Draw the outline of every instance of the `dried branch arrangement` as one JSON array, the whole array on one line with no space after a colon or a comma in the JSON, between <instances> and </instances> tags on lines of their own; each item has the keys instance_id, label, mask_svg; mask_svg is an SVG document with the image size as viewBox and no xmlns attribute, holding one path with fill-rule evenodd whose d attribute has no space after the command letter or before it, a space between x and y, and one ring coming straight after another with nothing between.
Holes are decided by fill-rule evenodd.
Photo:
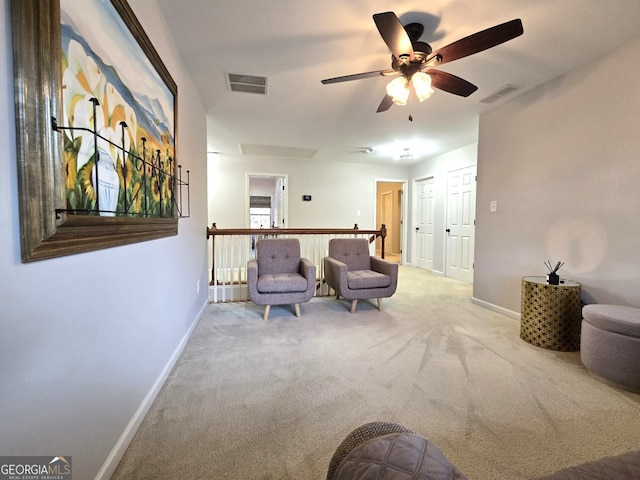
<instances>
[{"instance_id":1,"label":"dried branch arrangement","mask_svg":"<svg viewBox=\"0 0 640 480\"><path fill-rule=\"evenodd\" d=\"M553 267L551 261L547 260L549 261L544 262L545 265L548 269L550 274L556 274L559 269L564 265L564 262L558 261L555 266L556 267Z\"/></svg>"}]
</instances>

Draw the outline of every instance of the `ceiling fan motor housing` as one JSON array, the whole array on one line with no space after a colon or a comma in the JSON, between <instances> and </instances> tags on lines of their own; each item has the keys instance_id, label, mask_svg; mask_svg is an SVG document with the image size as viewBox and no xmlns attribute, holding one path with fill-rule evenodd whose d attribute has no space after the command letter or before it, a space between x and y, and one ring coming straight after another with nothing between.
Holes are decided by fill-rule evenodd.
<instances>
[{"instance_id":1,"label":"ceiling fan motor housing","mask_svg":"<svg viewBox=\"0 0 640 480\"><path fill-rule=\"evenodd\" d=\"M414 60L410 61L408 56L403 56L399 59L392 55L392 61L391 68L395 71L401 72L404 76L409 77L414 73L422 69L428 56L432 51L430 45L424 42L414 41L412 44L414 51Z\"/></svg>"}]
</instances>

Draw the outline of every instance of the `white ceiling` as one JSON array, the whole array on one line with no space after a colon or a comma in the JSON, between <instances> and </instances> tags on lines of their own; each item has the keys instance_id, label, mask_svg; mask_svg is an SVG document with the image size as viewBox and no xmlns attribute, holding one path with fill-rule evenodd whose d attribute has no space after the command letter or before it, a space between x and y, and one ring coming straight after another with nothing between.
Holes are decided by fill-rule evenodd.
<instances>
[{"instance_id":1,"label":"white ceiling","mask_svg":"<svg viewBox=\"0 0 640 480\"><path fill-rule=\"evenodd\" d=\"M477 141L478 114L599 57L640 36L640 0L399 0L392 2L377 0L268 0L157 0L208 113L208 150L227 156L241 156L241 144L268 146L267 151L276 156L280 146L303 152L309 149L317 151L310 161L347 161L412 163ZM426 25L421 40L430 44L434 50L473 33L519 17L523 21L524 35L494 48L438 67L478 85L478 91L465 98L437 90L429 100L404 107L394 106L385 113L376 113L389 78L379 77L322 86L321 79L389 68L391 56L372 19L372 14L392 9L404 24L415 21ZM267 95L231 92L224 77L228 73L268 76ZM479 102L508 83L522 88L492 105ZM414 158L396 160L390 146L398 150L412 146ZM373 147L373 153L363 153L363 147Z\"/></svg>"}]
</instances>

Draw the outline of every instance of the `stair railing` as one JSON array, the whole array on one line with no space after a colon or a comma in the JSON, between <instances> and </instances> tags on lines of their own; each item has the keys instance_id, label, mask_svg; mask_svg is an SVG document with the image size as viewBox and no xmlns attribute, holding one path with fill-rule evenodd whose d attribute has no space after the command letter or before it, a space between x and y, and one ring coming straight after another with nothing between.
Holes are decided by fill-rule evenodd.
<instances>
[{"instance_id":1,"label":"stair railing","mask_svg":"<svg viewBox=\"0 0 640 480\"><path fill-rule=\"evenodd\" d=\"M247 274L246 267L249 260L255 257L255 245L258 239L265 237L282 238L298 238L300 242L301 256L310 260L316 267L316 296L326 296L330 292L324 280L324 259L328 254L328 243L331 238L343 238L352 237L368 239L372 256L376 254L376 239L380 237L380 257L384 259L386 227L383 223L379 230L361 230L356 223L352 229L301 228L243 229L219 229L214 222L207 230L207 239L211 238L210 303L242 301L248 300L248 291L246 286Z\"/></svg>"}]
</instances>

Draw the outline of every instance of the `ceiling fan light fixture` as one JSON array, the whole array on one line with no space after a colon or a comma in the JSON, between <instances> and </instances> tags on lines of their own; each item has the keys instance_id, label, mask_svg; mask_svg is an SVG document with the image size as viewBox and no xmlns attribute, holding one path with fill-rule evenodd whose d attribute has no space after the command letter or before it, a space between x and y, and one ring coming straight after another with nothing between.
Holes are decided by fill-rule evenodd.
<instances>
[{"instance_id":1,"label":"ceiling fan light fixture","mask_svg":"<svg viewBox=\"0 0 640 480\"><path fill-rule=\"evenodd\" d=\"M395 157L395 160L413 160L414 156L412 152L410 147L405 147L400 151L399 151Z\"/></svg>"},{"instance_id":2,"label":"ceiling fan light fixture","mask_svg":"<svg viewBox=\"0 0 640 480\"><path fill-rule=\"evenodd\" d=\"M427 73L421 72L417 72L412 75L411 82L414 88L416 95L421 103L432 95L434 91L431 85L431 77Z\"/></svg>"},{"instance_id":3,"label":"ceiling fan light fixture","mask_svg":"<svg viewBox=\"0 0 640 480\"><path fill-rule=\"evenodd\" d=\"M410 92L408 83L407 79L403 76L396 78L387 84L386 89L387 94L392 98L394 103L398 105L406 105Z\"/></svg>"}]
</instances>

